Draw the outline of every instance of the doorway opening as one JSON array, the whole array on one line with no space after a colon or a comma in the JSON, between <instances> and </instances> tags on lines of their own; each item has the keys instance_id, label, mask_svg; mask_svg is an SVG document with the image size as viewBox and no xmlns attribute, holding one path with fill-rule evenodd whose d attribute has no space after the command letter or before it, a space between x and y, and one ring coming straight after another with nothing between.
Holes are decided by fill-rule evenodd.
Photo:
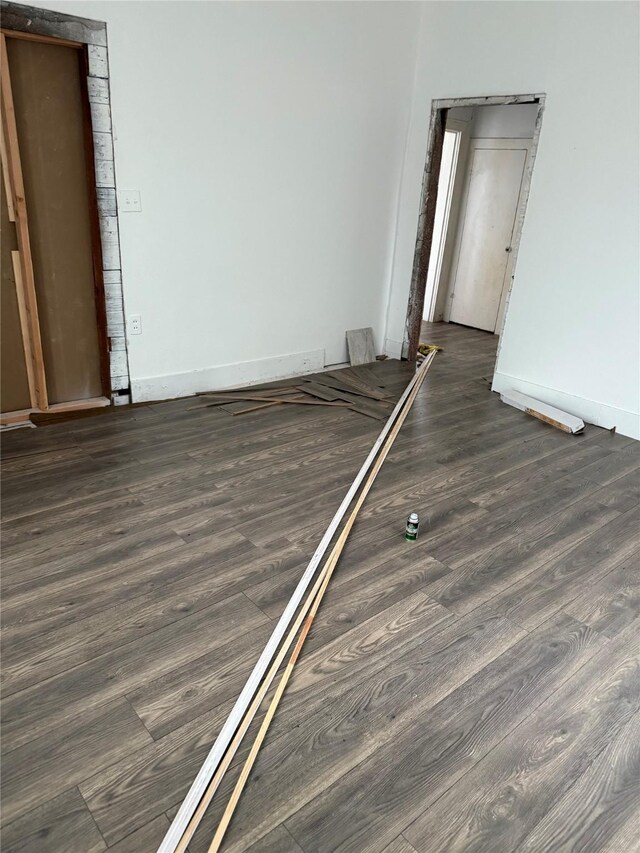
<instances>
[{"instance_id":1,"label":"doorway opening","mask_svg":"<svg viewBox=\"0 0 640 853\"><path fill-rule=\"evenodd\" d=\"M544 94L441 100L432 103L430 132L409 302L403 355L411 361L416 357L422 322L451 322L500 335L504 325L542 118Z\"/></svg>"}]
</instances>

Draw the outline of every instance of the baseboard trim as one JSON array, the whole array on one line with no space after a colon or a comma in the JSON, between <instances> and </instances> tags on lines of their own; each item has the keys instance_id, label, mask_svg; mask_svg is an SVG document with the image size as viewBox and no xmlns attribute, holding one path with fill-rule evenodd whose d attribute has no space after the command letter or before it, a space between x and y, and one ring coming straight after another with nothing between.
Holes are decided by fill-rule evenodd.
<instances>
[{"instance_id":1,"label":"baseboard trim","mask_svg":"<svg viewBox=\"0 0 640 853\"><path fill-rule=\"evenodd\" d=\"M640 414L543 386L502 373L496 372L493 378L492 390L501 393L513 390L523 393L582 418L586 422L608 429L616 428L616 432L635 439L640 440Z\"/></svg>"},{"instance_id":2,"label":"baseboard trim","mask_svg":"<svg viewBox=\"0 0 640 853\"><path fill-rule=\"evenodd\" d=\"M384 346L384 354L391 358L400 359L402 356L402 349L403 347L402 342L386 338Z\"/></svg>"},{"instance_id":3,"label":"baseboard trim","mask_svg":"<svg viewBox=\"0 0 640 853\"><path fill-rule=\"evenodd\" d=\"M202 391L223 390L271 381L323 370L325 357L324 349L270 357L256 360L216 366L203 369L167 375L131 379L132 401L137 403L191 396Z\"/></svg>"}]
</instances>

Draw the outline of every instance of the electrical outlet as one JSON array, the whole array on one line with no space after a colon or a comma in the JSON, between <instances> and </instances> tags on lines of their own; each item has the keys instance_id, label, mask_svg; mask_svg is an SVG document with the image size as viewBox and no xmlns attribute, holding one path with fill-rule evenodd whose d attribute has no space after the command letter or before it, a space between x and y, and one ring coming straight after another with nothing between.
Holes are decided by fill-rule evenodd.
<instances>
[{"instance_id":1,"label":"electrical outlet","mask_svg":"<svg viewBox=\"0 0 640 853\"><path fill-rule=\"evenodd\" d=\"M119 199L119 203L118 207L120 212L141 212L141 196L139 190L123 190L118 193Z\"/></svg>"},{"instance_id":2,"label":"electrical outlet","mask_svg":"<svg viewBox=\"0 0 640 853\"><path fill-rule=\"evenodd\" d=\"M129 315L128 324L128 330L130 335L141 335L142 333L141 315Z\"/></svg>"}]
</instances>

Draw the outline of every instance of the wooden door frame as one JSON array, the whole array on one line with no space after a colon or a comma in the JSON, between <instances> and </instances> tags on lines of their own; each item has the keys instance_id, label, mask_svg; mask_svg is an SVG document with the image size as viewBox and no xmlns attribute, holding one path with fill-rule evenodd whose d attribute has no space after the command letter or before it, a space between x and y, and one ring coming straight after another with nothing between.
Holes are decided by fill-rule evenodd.
<instances>
[{"instance_id":1,"label":"wooden door frame","mask_svg":"<svg viewBox=\"0 0 640 853\"><path fill-rule=\"evenodd\" d=\"M91 401L96 405L130 402L130 380L125 328L118 216L114 167L106 23L1 0L2 34L14 38L25 38L78 49L81 56L81 81L83 98L84 128L88 179L96 309L100 344L101 376L105 397ZM86 401L77 401L48 407L57 409L86 408ZM34 409L46 409L38 404Z\"/></svg>"},{"instance_id":2,"label":"wooden door frame","mask_svg":"<svg viewBox=\"0 0 640 853\"><path fill-rule=\"evenodd\" d=\"M531 94L437 99L432 100L429 131L422 185L422 192L415 247L411 284L408 302L402 355L410 361L415 361L419 344L429 260L433 238L433 231L438 190L438 183L445 127L448 110L459 107L470 107L536 103L538 108L530 152L522 187L522 199L514 232L511 274L511 280L505 304L505 321L512 287L523 222L530 189L531 177L537 149L546 95L542 93Z\"/></svg>"}]
</instances>

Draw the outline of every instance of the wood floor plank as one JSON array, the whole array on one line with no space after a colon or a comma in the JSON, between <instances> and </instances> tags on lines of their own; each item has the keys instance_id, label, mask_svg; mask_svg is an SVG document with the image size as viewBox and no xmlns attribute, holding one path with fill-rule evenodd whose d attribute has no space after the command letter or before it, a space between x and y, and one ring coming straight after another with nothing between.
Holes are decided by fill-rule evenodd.
<instances>
[{"instance_id":1,"label":"wood floor plank","mask_svg":"<svg viewBox=\"0 0 640 853\"><path fill-rule=\"evenodd\" d=\"M518 848L518 853L533 853L542 850L552 850L556 853L567 853L578 850L582 853L592 853L626 851L631 852L638 849L640 822L640 714L636 714L567 793Z\"/></svg>"},{"instance_id":2,"label":"wood floor plank","mask_svg":"<svg viewBox=\"0 0 640 853\"><path fill-rule=\"evenodd\" d=\"M166 815L160 815L148 823L113 845L109 847L109 853L151 853L158 848L169 826L169 821Z\"/></svg>"},{"instance_id":3,"label":"wood floor plank","mask_svg":"<svg viewBox=\"0 0 640 853\"><path fill-rule=\"evenodd\" d=\"M284 826L281 824L261 839L260 839L248 849L248 853L305 853L293 838Z\"/></svg>"},{"instance_id":4,"label":"wood floor plank","mask_svg":"<svg viewBox=\"0 0 640 853\"><path fill-rule=\"evenodd\" d=\"M489 601L492 609L505 615L529 630L539 625L547 618L570 602L580 594L586 577L592 583L598 580L614 567L635 556L636 566L638 562L638 535L640 514L636 509L612 520L567 551L515 583Z\"/></svg>"},{"instance_id":5,"label":"wood floor plank","mask_svg":"<svg viewBox=\"0 0 640 853\"><path fill-rule=\"evenodd\" d=\"M403 736L403 732L413 731L430 709L524 635L507 621L475 614L460 630L453 624L442 627L415 645L405 645L392 656L393 645L388 648L383 667L364 679L350 682L348 667L341 679L312 683L309 688L293 695L293 700L282 706L265 745L256 763L252 787L240 804L227 838L228 850L239 850L284 820L298 842L305 850L320 841L315 836L326 836L329 850L331 834L329 824L315 829L311 837L298 834L288 819L295 811L356 773L360 763ZM226 799L231 780L225 781L221 787L219 803L213 807L192 843L195 853L206 849L206 841ZM353 849L369 849L364 845Z\"/></svg>"},{"instance_id":6,"label":"wood floor plank","mask_svg":"<svg viewBox=\"0 0 640 853\"><path fill-rule=\"evenodd\" d=\"M82 853L98 853L107 849L104 841L78 789L74 787L67 790L35 808L2 829L2 845L3 853Z\"/></svg>"},{"instance_id":7,"label":"wood floor plank","mask_svg":"<svg viewBox=\"0 0 640 853\"><path fill-rule=\"evenodd\" d=\"M606 636L613 637L640 617L640 552L618 566L594 584L588 585L584 591L564 607L564 611L589 625Z\"/></svg>"},{"instance_id":8,"label":"wood floor plank","mask_svg":"<svg viewBox=\"0 0 640 853\"><path fill-rule=\"evenodd\" d=\"M420 853L461 852L468 853L492 853L496 850L514 850L572 786L585 769L593 763L611 740L617 736L640 708L640 663L630 637L625 637L607 645L542 704L469 772L402 832ZM538 849L555 849L553 844Z\"/></svg>"},{"instance_id":9,"label":"wood floor plank","mask_svg":"<svg viewBox=\"0 0 640 853\"><path fill-rule=\"evenodd\" d=\"M382 853L418 853L415 849L406 839L403 835L400 835L386 847Z\"/></svg>"},{"instance_id":10,"label":"wood floor plank","mask_svg":"<svg viewBox=\"0 0 640 853\"><path fill-rule=\"evenodd\" d=\"M381 850L421 812L485 755L595 653L604 643L592 630L570 619L559 618L518 642L438 704L432 711L422 715L420 728L410 727L301 809L284 823L306 851L335 851L353 849Z\"/></svg>"},{"instance_id":11,"label":"wood floor plank","mask_svg":"<svg viewBox=\"0 0 640 853\"><path fill-rule=\"evenodd\" d=\"M199 555L189 562L187 574L177 572L167 583L150 590L142 597L128 596L110 608L103 606L80 622L76 619L56 629L51 628L44 636L40 633L21 635L8 625L5 634L7 650L3 664L3 692L5 696L85 662L182 619L240 592L251 582L286 571L292 566L299 576L306 565L306 557L286 541L267 550L253 549L245 554L235 554L226 561L213 561L209 554Z\"/></svg>"},{"instance_id":12,"label":"wood floor plank","mask_svg":"<svg viewBox=\"0 0 640 853\"><path fill-rule=\"evenodd\" d=\"M471 554L458 565L451 576L445 576L430 589L430 594L445 606L460 614L465 613L488 601L551 560L560 557L592 534L597 536L600 529L619 516L615 511L604 510L598 505L580 502L569 505L565 510L547 516L541 520L533 515L530 527L524 527L515 537L508 537L494 549L481 549L479 553Z\"/></svg>"},{"instance_id":13,"label":"wood floor plank","mask_svg":"<svg viewBox=\"0 0 640 853\"><path fill-rule=\"evenodd\" d=\"M2 761L4 794L3 798L2 821L6 823L47 802L62 780L64 786L75 786L90 774L110 765L129 753L151 742L152 738L126 699L120 698L97 709L88 709L74 718L68 718L63 725L5 754Z\"/></svg>"},{"instance_id":14,"label":"wood floor plank","mask_svg":"<svg viewBox=\"0 0 640 853\"><path fill-rule=\"evenodd\" d=\"M268 617L240 593L181 620L179 632L170 625L59 674L42 683L6 697L2 702L3 718L2 750L12 750L64 724L78 715L99 706L197 657L268 621Z\"/></svg>"}]
</instances>

